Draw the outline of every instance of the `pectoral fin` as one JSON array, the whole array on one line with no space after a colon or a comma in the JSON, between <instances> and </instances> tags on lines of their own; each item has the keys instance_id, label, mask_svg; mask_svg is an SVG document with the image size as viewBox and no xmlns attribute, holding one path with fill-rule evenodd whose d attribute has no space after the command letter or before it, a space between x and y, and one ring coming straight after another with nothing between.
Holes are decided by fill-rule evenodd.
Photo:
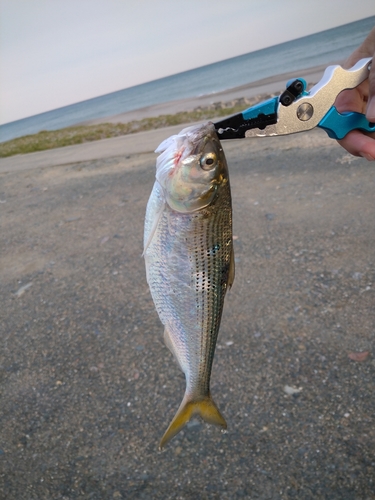
<instances>
[{"instance_id":1,"label":"pectoral fin","mask_svg":"<svg viewBox=\"0 0 375 500\"><path fill-rule=\"evenodd\" d=\"M151 242L158 226L160 220L164 210L164 204L161 204L157 212L156 212L152 227L151 228L147 241L145 241L144 248L142 255L144 257L145 253Z\"/></svg>"}]
</instances>

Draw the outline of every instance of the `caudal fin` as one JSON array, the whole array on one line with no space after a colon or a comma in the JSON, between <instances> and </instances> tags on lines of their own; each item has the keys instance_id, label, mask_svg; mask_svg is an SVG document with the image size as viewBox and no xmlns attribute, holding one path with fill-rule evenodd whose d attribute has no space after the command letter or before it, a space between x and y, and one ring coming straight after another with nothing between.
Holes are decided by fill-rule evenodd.
<instances>
[{"instance_id":1,"label":"caudal fin","mask_svg":"<svg viewBox=\"0 0 375 500\"><path fill-rule=\"evenodd\" d=\"M177 412L161 440L160 445L160 449L164 447L190 420L194 415L198 415L208 423L214 424L226 429L227 425L225 419L221 414L211 396L206 397L198 400L192 400L185 396Z\"/></svg>"}]
</instances>

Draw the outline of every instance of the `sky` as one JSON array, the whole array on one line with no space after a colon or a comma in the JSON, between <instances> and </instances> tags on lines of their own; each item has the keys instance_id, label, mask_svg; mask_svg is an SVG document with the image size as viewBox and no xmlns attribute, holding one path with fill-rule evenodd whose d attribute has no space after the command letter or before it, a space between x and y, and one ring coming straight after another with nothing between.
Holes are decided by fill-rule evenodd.
<instances>
[{"instance_id":1,"label":"sky","mask_svg":"<svg viewBox=\"0 0 375 500\"><path fill-rule=\"evenodd\" d=\"M375 0L123 0L0 0L0 123L5 123L173 74L239 55L371 16L375 14Z\"/></svg>"}]
</instances>

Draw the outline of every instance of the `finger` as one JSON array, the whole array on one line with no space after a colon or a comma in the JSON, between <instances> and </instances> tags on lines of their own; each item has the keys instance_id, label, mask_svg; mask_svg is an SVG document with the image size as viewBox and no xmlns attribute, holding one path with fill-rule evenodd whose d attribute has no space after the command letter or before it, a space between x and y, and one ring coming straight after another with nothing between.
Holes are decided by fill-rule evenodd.
<instances>
[{"instance_id":1,"label":"finger","mask_svg":"<svg viewBox=\"0 0 375 500\"><path fill-rule=\"evenodd\" d=\"M353 89L349 90L345 90L338 95L336 99L335 104L336 109L340 112L351 111L355 111L361 113L365 113L367 101L368 89L368 80L366 80L357 87Z\"/></svg>"},{"instance_id":2,"label":"finger","mask_svg":"<svg viewBox=\"0 0 375 500\"><path fill-rule=\"evenodd\" d=\"M361 156L365 158L370 161L375 159L375 139L374 135L372 136L366 135L358 130L354 130L347 134L345 138L337 142L341 145L341 146L354 156Z\"/></svg>"},{"instance_id":3,"label":"finger","mask_svg":"<svg viewBox=\"0 0 375 500\"><path fill-rule=\"evenodd\" d=\"M368 80L369 80L369 98L366 111L366 118L371 122L375 122L375 54L374 54L370 72Z\"/></svg>"}]
</instances>

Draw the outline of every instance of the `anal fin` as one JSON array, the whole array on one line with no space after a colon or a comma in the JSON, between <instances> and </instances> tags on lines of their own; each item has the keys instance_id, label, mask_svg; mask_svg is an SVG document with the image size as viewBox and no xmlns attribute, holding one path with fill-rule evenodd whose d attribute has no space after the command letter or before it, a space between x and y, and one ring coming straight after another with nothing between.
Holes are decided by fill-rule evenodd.
<instances>
[{"instance_id":1,"label":"anal fin","mask_svg":"<svg viewBox=\"0 0 375 500\"><path fill-rule=\"evenodd\" d=\"M184 371L181 365L180 361L178 357L176 348L173 342L170 332L169 332L167 327L165 327L164 332L164 341L166 345L173 355L173 356L181 371Z\"/></svg>"}]
</instances>

